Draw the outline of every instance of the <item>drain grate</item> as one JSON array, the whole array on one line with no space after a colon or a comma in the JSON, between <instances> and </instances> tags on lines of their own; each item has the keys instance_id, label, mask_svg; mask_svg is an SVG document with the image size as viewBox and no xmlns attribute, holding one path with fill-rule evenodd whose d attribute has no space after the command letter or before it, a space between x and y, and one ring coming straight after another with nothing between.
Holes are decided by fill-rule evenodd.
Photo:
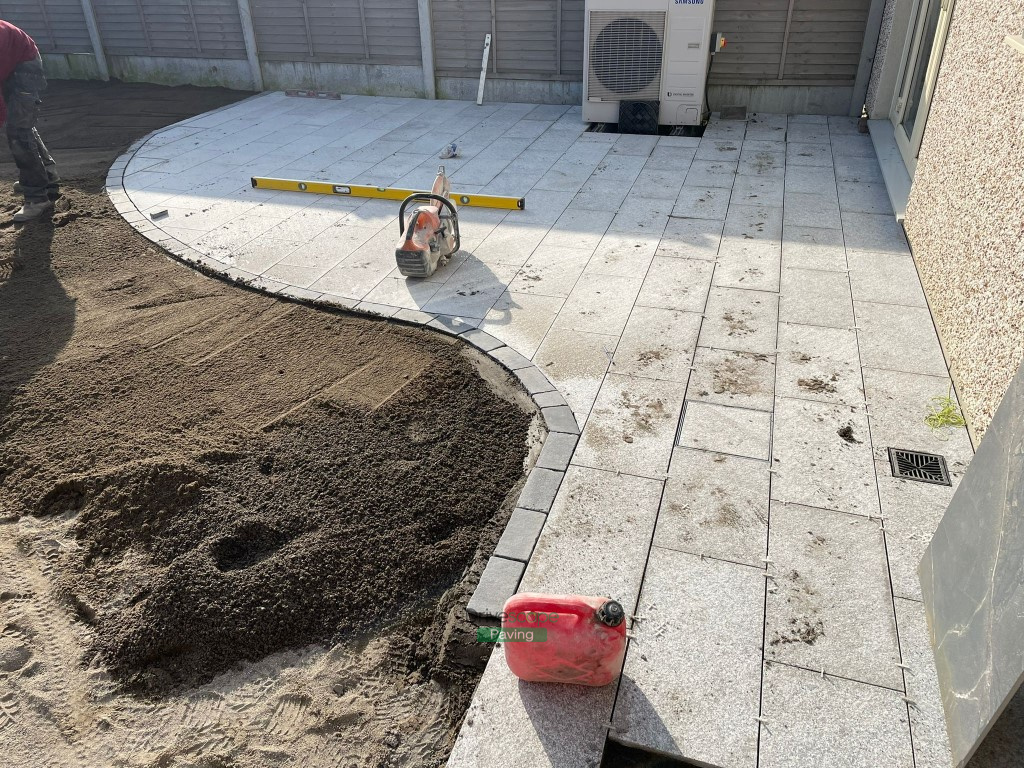
<instances>
[{"instance_id":1,"label":"drain grate","mask_svg":"<svg viewBox=\"0 0 1024 768\"><path fill-rule=\"evenodd\" d=\"M951 482L944 457L940 455L889 447L888 451L892 472L894 477L950 486Z\"/></svg>"}]
</instances>

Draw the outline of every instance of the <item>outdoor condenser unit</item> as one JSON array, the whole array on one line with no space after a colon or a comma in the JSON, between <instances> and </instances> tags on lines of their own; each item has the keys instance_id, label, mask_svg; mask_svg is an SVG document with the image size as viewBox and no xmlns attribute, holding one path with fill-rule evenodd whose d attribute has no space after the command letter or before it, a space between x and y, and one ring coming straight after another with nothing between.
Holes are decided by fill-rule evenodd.
<instances>
[{"instance_id":1,"label":"outdoor condenser unit","mask_svg":"<svg viewBox=\"0 0 1024 768\"><path fill-rule=\"evenodd\" d=\"M619 104L623 101L660 101L659 125L699 125L703 120L704 91L712 45L712 28L715 0L585 0L585 29L583 117L584 122L613 123L618 122Z\"/></svg>"}]
</instances>

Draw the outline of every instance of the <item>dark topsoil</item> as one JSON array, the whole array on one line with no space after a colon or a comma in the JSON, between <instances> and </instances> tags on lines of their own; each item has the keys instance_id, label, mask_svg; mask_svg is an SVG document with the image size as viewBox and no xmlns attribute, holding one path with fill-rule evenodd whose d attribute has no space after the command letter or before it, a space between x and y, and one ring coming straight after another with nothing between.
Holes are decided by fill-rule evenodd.
<instances>
[{"instance_id":1,"label":"dark topsoil","mask_svg":"<svg viewBox=\"0 0 1024 768\"><path fill-rule=\"evenodd\" d=\"M107 166L128 143L155 128L246 96L234 91L143 85L52 82L40 128L64 175L64 195L53 218L17 228L8 222L19 201L8 191L15 175L9 162L0 170L0 522L28 514L66 522L79 548L61 552L56 584L77 620L88 623L98 653L129 692L160 696L207 680L234 665L286 648L321 642L361 641L385 629L413 639L410 665L448 686L454 702L452 732L479 676L482 659L458 604L469 593L482 559L477 547L496 538L523 469L530 415L489 388L460 344L418 330L276 301L198 274L170 260L120 219L101 190ZM0 535L16 535L16 526L0 525Z\"/></svg>"}]
</instances>

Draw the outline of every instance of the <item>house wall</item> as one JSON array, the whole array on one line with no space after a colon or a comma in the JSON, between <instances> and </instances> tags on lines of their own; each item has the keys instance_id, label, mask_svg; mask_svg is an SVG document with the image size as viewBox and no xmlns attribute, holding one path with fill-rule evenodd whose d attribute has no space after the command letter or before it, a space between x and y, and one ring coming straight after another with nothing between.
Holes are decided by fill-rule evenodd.
<instances>
[{"instance_id":1,"label":"house wall","mask_svg":"<svg viewBox=\"0 0 1024 768\"><path fill-rule=\"evenodd\" d=\"M436 87L441 97L475 97L485 34L493 34L486 94L507 94L544 102L577 104L582 96L585 0L259 0L249 0L264 87L344 88L369 93L419 95L429 91L423 79L419 8L429 8ZM845 114L859 108L857 79L872 4L880 0L716 0L715 26L730 42L714 61L707 96L711 107L746 105L752 111ZM91 0L111 73L120 78L252 87L256 80L245 76L246 47L237 0ZM98 69L74 58L93 54L80 0L0 0L0 16L26 29L39 42L53 74L88 76Z\"/></svg>"},{"instance_id":2,"label":"house wall","mask_svg":"<svg viewBox=\"0 0 1024 768\"><path fill-rule=\"evenodd\" d=\"M905 226L963 405L976 437L984 433L1024 354L1024 55L1003 44L1004 36L1024 32L1024 2L1020 0L960 0L956 3L907 210Z\"/></svg>"}]
</instances>

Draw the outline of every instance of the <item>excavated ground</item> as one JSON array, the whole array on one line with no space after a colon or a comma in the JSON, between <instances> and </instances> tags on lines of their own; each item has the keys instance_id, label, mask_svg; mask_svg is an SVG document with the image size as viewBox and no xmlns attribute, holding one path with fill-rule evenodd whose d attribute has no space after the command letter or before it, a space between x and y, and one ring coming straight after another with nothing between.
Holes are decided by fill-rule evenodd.
<instances>
[{"instance_id":1,"label":"excavated ground","mask_svg":"<svg viewBox=\"0 0 1024 768\"><path fill-rule=\"evenodd\" d=\"M439 335L281 302L204 277L166 258L120 219L101 190L106 167L128 143L154 128L245 96L225 90L118 84L54 83L39 127L67 180L53 219L16 227L8 222L19 202L9 191L16 174L10 163L0 165L0 539L0 728L16 765L433 765L443 762L486 658L461 611L522 476L532 413L501 370Z\"/></svg>"}]
</instances>

